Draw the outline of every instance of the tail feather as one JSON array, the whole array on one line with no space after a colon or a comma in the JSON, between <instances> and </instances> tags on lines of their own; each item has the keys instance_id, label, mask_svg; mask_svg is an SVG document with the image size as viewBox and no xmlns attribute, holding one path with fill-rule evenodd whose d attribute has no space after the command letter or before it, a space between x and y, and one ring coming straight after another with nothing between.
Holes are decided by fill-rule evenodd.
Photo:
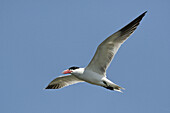
<instances>
[{"instance_id":1,"label":"tail feather","mask_svg":"<svg viewBox=\"0 0 170 113\"><path fill-rule=\"evenodd\" d=\"M105 88L116 91L123 93L123 92L121 91L126 89L115 84L111 85L113 86L106 86Z\"/></svg>"},{"instance_id":2,"label":"tail feather","mask_svg":"<svg viewBox=\"0 0 170 113\"><path fill-rule=\"evenodd\" d=\"M115 89L113 90L115 91L119 91L117 92L123 93L121 90Z\"/></svg>"},{"instance_id":3,"label":"tail feather","mask_svg":"<svg viewBox=\"0 0 170 113\"><path fill-rule=\"evenodd\" d=\"M104 86L103 87L108 89L113 90L120 92L123 92L120 90L125 90L125 88L119 86L114 83L106 78L103 79Z\"/></svg>"}]
</instances>

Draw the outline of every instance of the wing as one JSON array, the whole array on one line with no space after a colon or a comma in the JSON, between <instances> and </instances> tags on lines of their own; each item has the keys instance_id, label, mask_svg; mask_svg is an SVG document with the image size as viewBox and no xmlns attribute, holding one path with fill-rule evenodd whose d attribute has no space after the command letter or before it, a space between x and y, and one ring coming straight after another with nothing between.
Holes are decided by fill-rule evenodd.
<instances>
[{"instance_id":1,"label":"wing","mask_svg":"<svg viewBox=\"0 0 170 113\"><path fill-rule=\"evenodd\" d=\"M66 76L62 76L58 77L52 81L50 83L45 89L57 89L70 85L75 84L81 82L85 82L77 78L73 75L68 75Z\"/></svg>"},{"instance_id":2,"label":"wing","mask_svg":"<svg viewBox=\"0 0 170 113\"><path fill-rule=\"evenodd\" d=\"M144 16L146 12L145 12L142 14L134 20L124 27L115 33L110 36L99 45L95 54L88 66L87 65L86 69L91 70L104 76L106 76L106 71L111 62L115 55L118 50L123 43L123 42L127 40L127 39L135 30Z\"/></svg>"}]
</instances>

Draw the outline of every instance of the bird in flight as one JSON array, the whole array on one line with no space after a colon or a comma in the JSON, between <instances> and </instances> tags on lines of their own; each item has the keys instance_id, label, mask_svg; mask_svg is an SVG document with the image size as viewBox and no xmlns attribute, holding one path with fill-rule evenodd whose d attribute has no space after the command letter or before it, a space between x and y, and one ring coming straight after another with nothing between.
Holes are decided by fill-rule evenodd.
<instances>
[{"instance_id":1,"label":"bird in flight","mask_svg":"<svg viewBox=\"0 0 170 113\"><path fill-rule=\"evenodd\" d=\"M98 47L95 54L90 62L87 67L83 68L78 67L74 66L62 72L64 74L70 74L65 76L60 76L56 78L52 81L49 84L45 89L57 89L68 86L74 84L82 82L86 82L91 84L101 86L110 90L112 90L122 92L122 91L120 90L125 89L121 87L109 80L106 75L106 71L115 55L120 47L128 38L135 30L139 24L142 19L145 15L147 11L146 11L131 22L127 25L121 29L110 36L101 43Z\"/></svg>"}]
</instances>

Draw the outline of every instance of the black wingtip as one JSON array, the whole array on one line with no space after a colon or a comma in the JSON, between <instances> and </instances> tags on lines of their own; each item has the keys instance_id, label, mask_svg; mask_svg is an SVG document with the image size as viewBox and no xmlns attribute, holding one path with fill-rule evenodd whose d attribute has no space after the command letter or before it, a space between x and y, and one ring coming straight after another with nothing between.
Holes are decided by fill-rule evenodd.
<instances>
[{"instance_id":1,"label":"black wingtip","mask_svg":"<svg viewBox=\"0 0 170 113\"><path fill-rule=\"evenodd\" d=\"M53 85L49 85L44 89L53 89Z\"/></svg>"},{"instance_id":2,"label":"black wingtip","mask_svg":"<svg viewBox=\"0 0 170 113\"><path fill-rule=\"evenodd\" d=\"M120 31L124 34L129 31L130 28L131 29L133 33L135 29L136 29L140 22L145 15L148 12L146 11L140 15L138 17L128 24L129 24L124 27ZM125 33L123 33L124 31ZM135 26L137 26L135 27ZM135 28L135 29L134 29Z\"/></svg>"},{"instance_id":3,"label":"black wingtip","mask_svg":"<svg viewBox=\"0 0 170 113\"><path fill-rule=\"evenodd\" d=\"M148 12L149 11L145 11L144 14Z\"/></svg>"},{"instance_id":4,"label":"black wingtip","mask_svg":"<svg viewBox=\"0 0 170 113\"><path fill-rule=\"evenodd\" d=\"M145 14L149 11L146 11L141 15L145 16Z\"/></svg>"},{"instance_id":5,"label":"black wingtip","mask_svg":"<svg viewBox=\"0 0 170 113\"><path fill-rule=\"evenodd\" d=\"M145 15L147 12L146 10L145 12L141 14L138 18L142 19Z\"/></svg>"},{"instance_id":6,"label":"black wingtip","mask_svg":"<svg viewBox=\"0 0 170 113\"><path fill-rule=\"evenodd\" d=\"M145 12L140 15L140 16L136 18L136 20L139 19L140 20L144 17L147 12L146 10Z\"/></svg>"}]
</instances>

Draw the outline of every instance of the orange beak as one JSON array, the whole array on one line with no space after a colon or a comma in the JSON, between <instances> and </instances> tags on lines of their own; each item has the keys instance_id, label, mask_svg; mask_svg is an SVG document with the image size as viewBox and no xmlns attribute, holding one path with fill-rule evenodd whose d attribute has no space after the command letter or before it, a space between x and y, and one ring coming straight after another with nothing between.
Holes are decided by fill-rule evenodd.
<instances>
[{"instance_id":1,"label":"orange beak","mask_svg":"<svg viewBox=\"0 0 170 113\"><path fill-rule=\"evenodd\" d=\"M65 70L61 73L66 74L73 72L72 71L68 69L66 70Z\"/></svg>"}]
</instances>

